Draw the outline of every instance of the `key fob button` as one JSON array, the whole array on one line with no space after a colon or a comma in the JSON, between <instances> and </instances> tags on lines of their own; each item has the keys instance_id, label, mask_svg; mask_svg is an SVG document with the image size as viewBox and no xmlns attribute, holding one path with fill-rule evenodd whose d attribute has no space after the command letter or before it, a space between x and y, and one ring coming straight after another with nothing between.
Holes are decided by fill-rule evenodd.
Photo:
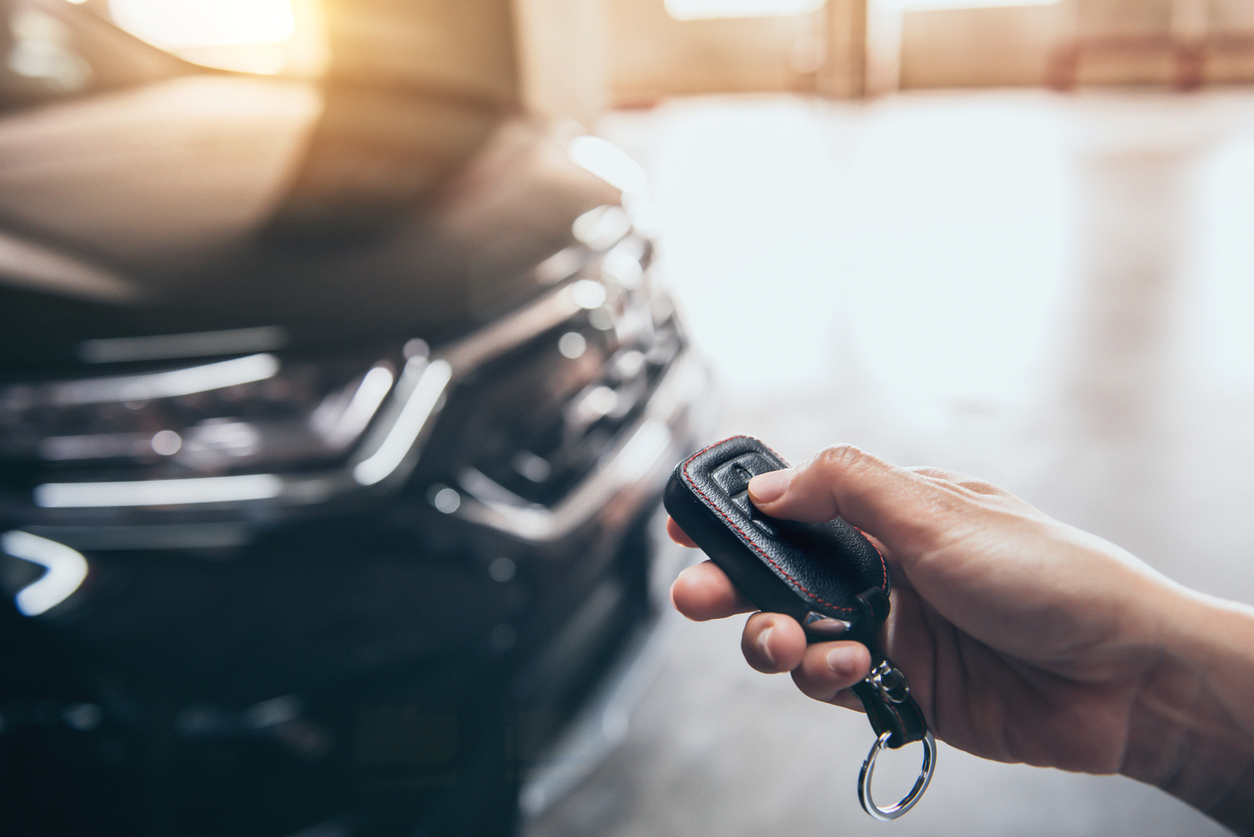
<instances>
[{"instance_id":1,"label":"key fob button","mask_svg":"<svg viewBox=\"0 0 1254 837\"><path fill-rule=\"evenodd\" d=\"M768 518L751 502L747 490L730 498L735 506L743 512L750 523L768 537L775 538L779 536L776 530L767 522Z\"/></svg>"},{"instance_id":2,"label":"key fob button","mask_svg":"<svg viewBox=\"0 0 1254 837\"><path fill-rule=\"evenodd\" d=\"M775 469L760 456L750 453L736 458L716 468L712 473L712 478L725 494L733 497L747 491L748 485L753 477Z\"/></svg>"}]
</instances>

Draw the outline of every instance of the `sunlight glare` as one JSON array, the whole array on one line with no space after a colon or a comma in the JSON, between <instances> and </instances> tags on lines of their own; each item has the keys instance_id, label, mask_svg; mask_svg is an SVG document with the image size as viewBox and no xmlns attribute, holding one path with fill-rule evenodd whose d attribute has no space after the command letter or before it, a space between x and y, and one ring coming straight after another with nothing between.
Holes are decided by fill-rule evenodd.
<instances>
[{"instance_id":1,"label":"sunlight glare","mask_svg":"<svg viewBox=\"0 0 1254 837\"><path fill-rule=\"evenodd\" d=\"M893 7L904 11L927 10L942 10L1014 7L1056 5L1061 0L880 0L884 5Z\"/></svg>"},{"instance_id":2,"label":"sunlight glare","mask_svg":"<svg viewBox=\"0 0 1254 837\"><path fill-rule=\"evenodd\" d=\"M816 11L823 6L825 0L665 0L665 8L670 16L678 20L741 17L787 16Z\"/></svg>"},{"instance_id":3,"label":"sunlight glare","mask_svg":"<svg viewBox=\"0 0 1254 837\"><path fill-rule=\"evenodd\" d=\"M285 43L295 35L295 17L291 0L109 0L109 11L118 25L140 38L162 48L175 50L180 48Z\"/></svg>"}]
</instances>

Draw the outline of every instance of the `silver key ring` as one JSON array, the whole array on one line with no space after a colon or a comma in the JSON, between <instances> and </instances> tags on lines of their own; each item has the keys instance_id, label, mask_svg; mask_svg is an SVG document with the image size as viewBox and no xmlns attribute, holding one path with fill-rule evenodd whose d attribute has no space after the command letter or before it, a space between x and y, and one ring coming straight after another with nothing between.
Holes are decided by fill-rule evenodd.
<instances>
[{"instance_id":1,"label":"silver key ring","mask_svg":"<svg viewBox=\"0 0 1254 837\"><path fill-rule=\"evenodd\" d=\"M875 764L879 754L886 746L892 735L891 730L882 733L872 747L862 767L858 783L859 800L864 810L876 820L887 822L902 816L916 804L928 786L934 773L936 760L936 750L934 738L931 732L927 731L922 741L924 752L921 769L913 787L903 799L894 805L883 807L877 806L872 797L871 786Z\"/></svg>"}]
</instances>

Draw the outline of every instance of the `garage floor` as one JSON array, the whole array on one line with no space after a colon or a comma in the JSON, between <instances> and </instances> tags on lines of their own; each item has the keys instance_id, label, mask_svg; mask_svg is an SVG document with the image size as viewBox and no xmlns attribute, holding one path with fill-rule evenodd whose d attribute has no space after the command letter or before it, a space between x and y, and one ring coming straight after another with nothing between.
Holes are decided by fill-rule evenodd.
<instances>
[{"instance_id":1,"label":"garage floor","mask_svg":"<svg viewBox=\"0 0 1254 837\"><path fill-rule=\"evenodd\" d=\"M1186 584L1254 603L1254 480L1254 160L1254 92L1220 91L1195 95L1010 93L906 95L862 106L780 98L688 100L608 118L601 129L646 165L656 190L665 270L698 344L715 365L725 397L721 431L757 434L795 461L835 441L850 441L902 464L932 464L979 475L1023 496L1048 512L1115 541ZM917 809L891 826L874 823L859 810L853 788L872 733L862 717L805 699L786 678L756 674L739 657L740 619L718 624L677 624L666 666L636 715L625 743L578 791L530 826L528 837L742 835L1017 835L1210 835L1224 830L1170 798L1133 782L982 762L942 746L933 787Z\"/></svg>"}]
</instances>

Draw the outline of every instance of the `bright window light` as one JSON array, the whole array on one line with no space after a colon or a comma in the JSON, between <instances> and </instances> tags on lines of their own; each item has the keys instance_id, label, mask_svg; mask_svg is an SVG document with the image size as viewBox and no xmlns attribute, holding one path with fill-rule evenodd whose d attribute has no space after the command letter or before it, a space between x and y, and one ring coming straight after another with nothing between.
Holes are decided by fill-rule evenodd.
<instances>
[{"instance_id":1,"label":"bright window light","mask_svg":"<svg viewBox=\"0 0 1254 837\"><path fill-rule=\"evenodd\" d=\"M812 12L822 7L826 0L665 0L665 7L670 16L679 20L739 17L786 16Z\"/></svg>"},{"instance_id":2,"label":"bright window light","mask_svg":"<svg viewBox=\"0 0 1254 837\"><path fill-rule=\"evenodd\" d=\"M110 16L118 26L139 38L194 63L243 72L269 74L285 72L315 76L325 63L325 41L318 0L107 0Z\"/></svg>"},{"instance_id":3,"label":"bright window light","mask_svg":"<svg viewBox=\"0 0 1254 837\"><path fill-rule=\"evenodd\" d=\"M919 10L1013 7L1053 5L1061 0L881 0L887 5L893 6L904 11Z\"/></svg>"},{"instance_id":4,"label":"bright window light","mask_svg":"<svg viewBox=\"0 0 1254 837\"><path fill-rule=\"evenodd\" d=\"M288 41L295 34L295 19L291 0L109 0L109 12L118 25L140 38L165 49L256 44L279 44Z\"/></svg>"}]
</instances>

